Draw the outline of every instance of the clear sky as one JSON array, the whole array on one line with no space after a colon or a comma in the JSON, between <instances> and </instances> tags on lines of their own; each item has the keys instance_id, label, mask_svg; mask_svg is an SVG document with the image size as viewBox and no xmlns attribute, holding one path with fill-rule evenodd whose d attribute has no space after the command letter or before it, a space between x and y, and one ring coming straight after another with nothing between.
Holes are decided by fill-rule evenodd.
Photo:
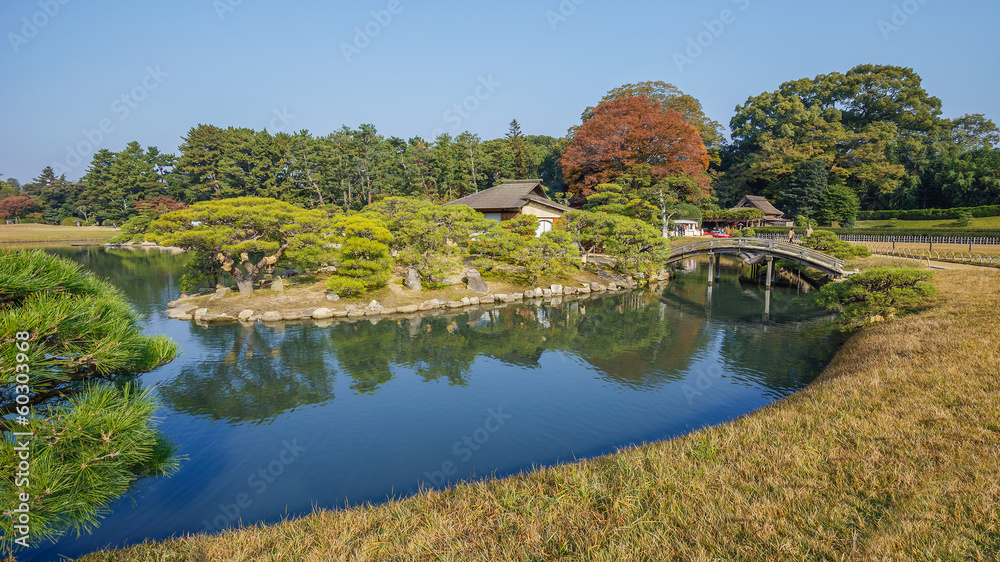
<instances>
[{"instance_id":1,"label":"clear sky","mask_svg":"<svg viewBox=\"0 0 1000 562\"><path fill-rule=\"evenodd\" d=\"M431 139L435 133L470 131L485 139L501 137L514 117L526 134L560 136L610 89L628 82L663 80L700 99L708 115L727 126L737 105L784 82L852 68L866 62L915 68L929 93L941 99L947 118L976 112L1000 122L1000 4L995 0L863 0L780 2L773 0L648 1L566 0L475 2L415 0L365 0L350 2L307 0L127 0L1 0L0 25L5 40L0 47L0 173L27 183L49 164L74 180L84 173L97 147L120 151L130 140L174 154L187 131L200 123L325 135L345 125L374 124L382 135Z\"/></svg>"}]
</instances>

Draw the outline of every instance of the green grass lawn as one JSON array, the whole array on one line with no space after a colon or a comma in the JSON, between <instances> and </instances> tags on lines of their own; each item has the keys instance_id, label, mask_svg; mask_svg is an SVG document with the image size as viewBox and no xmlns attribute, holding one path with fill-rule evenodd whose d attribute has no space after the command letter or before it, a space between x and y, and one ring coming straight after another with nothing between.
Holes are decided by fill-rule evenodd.
<instances>
[{"instance_id":1,"label":"green grass lawn","mask_svg":"<svg viewBox=\"0 0 1000 562\"><path fill-rule=\"evenodd\" d=\"M1000 216L996 217L973 218L968 226L961 226L956 219L920 220L897 220L895 228L904 229L937 228L976 229L1000 229ZM872 220L868 221L858 221L855 228L884 228L888 227L892 224L892 220Z\"/></svg>"}]
</instances>

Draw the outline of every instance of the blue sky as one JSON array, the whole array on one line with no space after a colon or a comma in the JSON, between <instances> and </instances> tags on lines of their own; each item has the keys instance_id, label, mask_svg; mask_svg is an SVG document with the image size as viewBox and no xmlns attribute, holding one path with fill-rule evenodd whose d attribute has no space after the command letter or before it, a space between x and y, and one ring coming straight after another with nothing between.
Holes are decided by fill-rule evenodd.
<instances>
[{"instance_id":1,"label":"blue sky","mask_svg":"<svg viewBox=\"0 0 1000 562\"><path fill-rule=\"evenodd\" d=\"M559 0L488 2L369 0L350 2L240 0L110 1L57 0L4 0L0 8L0 78L0 173L27 183L49 164L74 180L84 173L96 148L120 150L131 140L175 154L185 132L200 123L323 135L345 126L373 123L384 136L431 138L436 133L470 131L486 139L501 137L514 117L525 133L560 136L611 88L630 82L661 79L700 99L708 115L727 126L736 106L785 82L871 63L912 67L923 77L926 90L942 100L945 117L981 112L1000 122L1000 34L995 33L1000 7L994 0L851 0L791 3L762 0L660 1Z\"/></svg>"}]
</instances>

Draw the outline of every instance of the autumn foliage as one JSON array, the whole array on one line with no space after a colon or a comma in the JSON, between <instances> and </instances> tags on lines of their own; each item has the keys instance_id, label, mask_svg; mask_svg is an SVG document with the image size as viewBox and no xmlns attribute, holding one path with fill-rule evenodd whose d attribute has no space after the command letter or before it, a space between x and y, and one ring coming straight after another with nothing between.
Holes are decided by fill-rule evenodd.
<instances>
[{"instance_id":1,"label":"autumn foliage","mask_svg":"<svg viewBox=\"0 0 1000 562\"><path fill-rule=\"evenodd\" d=\"M38 207L36 201L29 197L18 195L16 196L8 197L0 200L0 218L21 218L28 212L34 210Z\"/></svg>"},{"instance_id":2,"label":"autumn foliage","mask_svg":"<svg viewBox=\"0 0 1000 562\"><path fill-rule=\"evenodd\" d=\"M710 160L704 144L696 128L685 121L680 113L672 110L663 110L658 103L645 96L629 96L601 103L593 111L593 117L585 121L575 133L573 141L560 160L564 177L570 185L570 191L578 195L585 196L591 193L590 188L603 183L633 183L628 177L645 176L652 184L669 176L687 176L695 180L704 194L710 189L706 173Z\"/></svg>"}]
</instances>

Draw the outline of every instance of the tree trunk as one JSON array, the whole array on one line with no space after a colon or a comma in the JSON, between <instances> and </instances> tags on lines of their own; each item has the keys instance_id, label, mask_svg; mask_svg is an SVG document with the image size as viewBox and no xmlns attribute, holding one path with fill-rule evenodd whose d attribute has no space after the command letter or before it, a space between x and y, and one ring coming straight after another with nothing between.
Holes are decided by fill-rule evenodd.
<instances>
[{"instance_id":1,"label":"tree trunk","mask_svg":"<svg viewBox=\"0 0 1000 562\"><path fill-rule=\"evenodd\" d=\"M247 297L251 296L253 292L253 281L249 279L237 280L237 285L239 290L240 296Z\"/></svg>"}]
</instances>

